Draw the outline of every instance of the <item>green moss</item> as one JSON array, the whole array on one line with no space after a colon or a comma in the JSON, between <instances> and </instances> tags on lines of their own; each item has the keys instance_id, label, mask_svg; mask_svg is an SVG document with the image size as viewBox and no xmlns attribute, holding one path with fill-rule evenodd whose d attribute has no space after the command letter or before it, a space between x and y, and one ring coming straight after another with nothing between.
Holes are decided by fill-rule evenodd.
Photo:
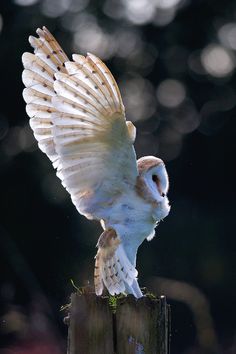
<instances>
[{"instance_id":1,"label":"green moss","mask_svg":"<svg viewBox=\"0 0 236 354\"><path fill-rule=\"evenodd\" d=\"M122 294L118 294L120 295L109 295L108 301L109 303L110 309L111 307L112 313L114 313L115 315L116 312L118 300L122 299L126 297L126 295Z\"/></svg>"}]
</instances>

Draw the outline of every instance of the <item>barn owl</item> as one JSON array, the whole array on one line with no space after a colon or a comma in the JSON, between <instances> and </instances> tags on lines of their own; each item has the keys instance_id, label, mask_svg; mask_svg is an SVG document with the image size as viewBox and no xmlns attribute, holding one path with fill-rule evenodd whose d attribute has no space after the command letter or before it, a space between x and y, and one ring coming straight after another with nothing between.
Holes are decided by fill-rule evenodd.
<instances>
[{"instance_id":1,"label":"barn owl","mask_svg":"<svg viewBox=\"0 0 236 354\"><path fill-rule=\"evenodd\" d=\"M22 57L24 69L22 79L25 86L23 96L26 103L26 111L30 118L30 125L40 148L50 159L62 184L70 194L72 201L79 213L88 218L100 221L103 231L98 241L95 262L94 281L96 294L101 295L106 287L111 295L123 293L132 294L137 298L143 297L137 280L136 257L138 247L145 239L150 240L154 237L156 224L168 215L170 208L167 196L169 184L165 165L161 159L148 155L137 160L133 144L135 140L136 130L133 124L125 119L125 111L120 92L116 82L106 65L94 55L89 53L85 56L73 54L71 62L50 32L44 27L36 30L38 37L29 36L29 41L34 50L34 54L26 52Z\"/></svg>"}]
</instances>

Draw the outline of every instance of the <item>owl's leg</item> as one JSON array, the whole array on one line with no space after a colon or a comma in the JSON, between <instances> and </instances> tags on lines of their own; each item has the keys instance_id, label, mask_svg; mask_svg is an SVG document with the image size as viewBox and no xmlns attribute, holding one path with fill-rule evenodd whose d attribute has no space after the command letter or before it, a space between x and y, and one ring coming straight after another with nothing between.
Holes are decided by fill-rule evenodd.
<instances>
[{"instance_id":1,"label":"owl's leg","mask_svg":"<svg viewBox=\"0 0 236 354\"><path fill-rule=\"evenodd\" d=\"M133 294L134 296L138 298L142 296L142 293L139 287L137 280L137 271L133 265L130 262L127 257L123 247L122 242L114 229L111 228L104 231L101 235L97 244L98 250L96 257L95 266L94 279L95 287L95 291L97 295L101 295L105 285L111 295L117 294L124 293L124 292Z\"/></svg>"}]
</instances>

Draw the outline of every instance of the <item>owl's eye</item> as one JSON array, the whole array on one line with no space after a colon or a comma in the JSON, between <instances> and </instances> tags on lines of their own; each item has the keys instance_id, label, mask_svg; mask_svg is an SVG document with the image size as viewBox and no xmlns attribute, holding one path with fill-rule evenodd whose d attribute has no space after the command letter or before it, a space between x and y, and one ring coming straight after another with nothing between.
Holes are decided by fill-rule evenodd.
<instances>
[{"instance_id":1,"label":"owl's eye","mask_svg":"<svg viewBox=\"0 0 236 354\"><path fill-rule=\"evenodd\" d=\"M160 181L157 175L152 175L152 179L153 181L156 185L158 190L162 197L165 197L165 193L161 192Z\"/></svg>"},{"instance_id":2,"label":"owl's eye","mask_svg":"<svg viewBox=\"0 0 236 354\"><path fill-rule=\"evenodd\" d=\"M152 175L152 178L153 182L158 183L159 181L158 177L156 176L158 175Z\"/></svg>"}]
</instances>

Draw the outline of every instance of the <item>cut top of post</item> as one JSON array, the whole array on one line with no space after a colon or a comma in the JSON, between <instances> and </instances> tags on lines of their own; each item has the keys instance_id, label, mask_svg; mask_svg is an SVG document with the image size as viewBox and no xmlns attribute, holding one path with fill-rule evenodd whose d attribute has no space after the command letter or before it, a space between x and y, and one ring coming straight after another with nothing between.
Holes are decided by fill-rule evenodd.
<instances>
[{"instance_id":1,"label":"cut top of post","mask_svg":"<svg viewBox=\"0 0 236 354\"><path fill-rule=\"evenodd\" d=\"M125 297L119 297L97 296L93 293L73 293L71 299L68 344L68 354L165 354L169 354L169 339L170 335L169 330L169 307L164 296L158 298L146 296L139 299L134 298L131 294Z\"/></svg>"}]
</instances>

